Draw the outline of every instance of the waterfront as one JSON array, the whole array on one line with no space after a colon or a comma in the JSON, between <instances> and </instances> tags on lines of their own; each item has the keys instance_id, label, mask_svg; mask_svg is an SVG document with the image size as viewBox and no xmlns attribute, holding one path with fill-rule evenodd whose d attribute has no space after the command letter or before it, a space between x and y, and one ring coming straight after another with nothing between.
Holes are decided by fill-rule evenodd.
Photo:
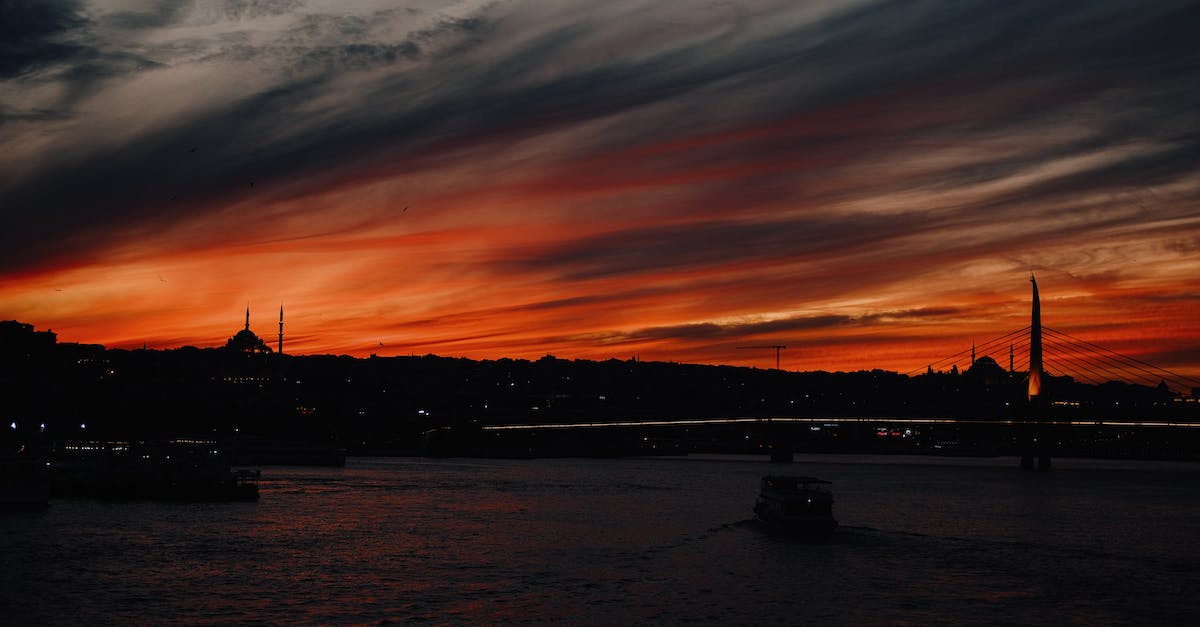
<instances>
[{"instance_id":1,"label":"waterfront","mask_svg":"<svg viewBox=\"0 0 1200 627\"><path fill-rule=\"evenodd\" d=\"M1193 569L1200 552L1200 465L1182 463L1057 459L1050 473L1021 472L1014 459L812 455L784 467L757 457L494 460L477 459L351 458L345 468L267 467L258 503L175 503L54 500L46 510L1 516L3 614L14 623L82 624L364 623L407 621L438 623L897 623L1184 623L1200 614L1200 587ZM827 541L772 536L751 519L760 475L784 471L833 479L840 529Z\"/></svg>"}]
</instances>

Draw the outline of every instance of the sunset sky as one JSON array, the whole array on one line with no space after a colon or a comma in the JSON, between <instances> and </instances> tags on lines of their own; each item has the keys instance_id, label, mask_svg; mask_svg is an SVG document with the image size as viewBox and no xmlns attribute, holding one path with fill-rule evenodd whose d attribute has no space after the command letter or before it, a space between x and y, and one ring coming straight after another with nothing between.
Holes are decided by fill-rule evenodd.
<instances>
[{"instance_id":1,"label":"sunset sky","mask_svg":"<svg viewBox=\"0 0 1200 627\"><path fill-rule=\"evenodd\" d=\"M915 369L1029 324L1030 272L1037 274L1046 326L1200 379L1200 45L1200 8L1193 2L567 0L466 1L286 0L0 0L0 316L55 330L60 340L123 347L218 346L241 327L249 305L252 329L274 346L279 306L286 308L286 352L532 358L619 358L774 367L774 351L740 347L785 344L780 365L789 370Z\"/></svg>"}]
</instances>

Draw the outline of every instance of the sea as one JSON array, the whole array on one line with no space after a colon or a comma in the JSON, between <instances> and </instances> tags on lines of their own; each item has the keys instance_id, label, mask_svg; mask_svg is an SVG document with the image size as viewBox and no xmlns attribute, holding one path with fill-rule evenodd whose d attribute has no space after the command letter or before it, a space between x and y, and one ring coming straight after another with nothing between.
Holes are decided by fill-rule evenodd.
<instances>
[{"instance_id":1,"label":"sea","mask_svg":"<svg viewBox=\"0 0 1200 627\"><path fill-rule=\"evenodd\" d=\"M801 454L793 464L772 463L764 456L690 456L609 459L348 458L345 468L264 467L259 501L228 503L111 502L57 498L41 511L0 513L0 623L11 625L460 624L650 625L665 624L849 624L1186 625L1200 622L1200 465L1188 463L1057 459L1047 472L1021 471L1016 459ZM838 529L827 537L782 536L754 521L752 509L763 474L813 475L833 482Z\"/></svg>"}]
</instances>

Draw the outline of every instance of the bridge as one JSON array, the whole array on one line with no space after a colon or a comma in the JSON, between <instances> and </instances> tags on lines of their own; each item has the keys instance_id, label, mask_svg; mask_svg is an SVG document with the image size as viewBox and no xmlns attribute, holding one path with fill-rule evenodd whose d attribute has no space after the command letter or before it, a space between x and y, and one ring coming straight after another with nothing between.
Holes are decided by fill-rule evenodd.
<instances>
[{"instance_id":1,"label":"bridge","mask_svg":"<svg viewBox=\"0 0 1200 627\"><path fill-rule=\"evenodd\" d=\"M1066 332L1046 327L1041 322L1040 298L1036 278L1032 274L1031 325L992 339L979 346L973 344L969 350L971 366L975 367L977 350L1002 353L1006 347L1009 358L1008 374L1014 378L1019 372L1025 372L1028 406L1028 416L1018 424L1022 468L1033 468L1036 457L1038 469L1047 469L1050 464L1052 442L1046 440L1049 425L1103 424L1103 421L1074 421L1048 420L1045 410L1049 404L1071 403L1066 400L1051 400L1048 387L1057 381L1070 382L1077 381L1094 385L1117 383L1135 384L1164 391L1184 391L1200 389L1200 382L1169 370L1076 337ZM948 363L956 363L965 355L964 351L935 363L939 369ZM1116 421L1131 426L1144 424L1134 421ZM927 372L935 371L935 364L929 364Z\"/></svg>"},{"instance_id":2,"label":"bridge","mask_svg":"<svg viewBox=\"0 0 1200 627\"><path fill-rule=\"evenodd\" d=\"M970 358L965 373L989 359L993 368L1001 368L991 357L977 359L977 354L1008 354L1006 384L1022 383L1026 403L1015 409L1018 415L999 418L932 418L885 416L759 416L554 422L483 425L483 433L511 442L522 434L543 434L543 439L596 443L605 437L628 444L635 431L649 448L676 440L682 432L731 435L744 441L739 453L768 449L775 458L788 459L796 445L837 448L836 437L895 451L947 453L967 451L1018 453L1023 468L1047 469L1056 450L1071 452L1071 444L1100 450L1136 430L1145 430L1140 437L1161 443L1172 439L1168 434L1186 433L1180 443L1200 440L1200 423L1189 420L1118 418L1085 419L1079 415L1063 415L1061 406L1073 403L1054 394L1055 388L1077 383L1103 385L1114 382L1174 393L1177 400L1196 401L1195 392L1200 382L1041 324L1040 299L1036 279L1032 276L1031 324L933 362L923 370L933 376ZM1191 387L1193 398L1183 397ZM754 348L784 348L772 345ZM920 369L906 376L920 375ZM995 446L980 446L985 441Z\"/></svg>"},{"instance_id":3,"label":"bridge","mask_svg":"<svg viewBox=\"0 0 1200 627\"><path fill-rule=\"evenodd\" d=\"M926 371L931 372L954 367L969 356L969 364L974 366L977 354L1007 354L1009 374L1027 373L1028 397L1032 402L1045 401L1047 380L1064 379L1095 385L1118 382L1154 387L1162 386L1182 394L1200 387L1200 381L1076 337L1068 333L1042 325L1040 318L1040 299L1035 278L1031 276L1032 291L1031 324L943 358L927 366ZM914 370L908 376L918 374L921 370Z\"/></svg>"},{"instance_id":4,"label":"bridge","mask_svg":"<svg viewBox=\"0 0 1200 627\"><path fill-rule=\"evenodd\" d=\"M1086 457L1135 457L1196 460L1200 445L1200 422L1169 420L1074 420L907 418L890 416L744 417L532 423L483 426L471 450L482 456L609 456L708 453L768 455L775 461L791 461L796 453L877 453L992 457L1019 456L1022 468L1048 470L1051 456Z\"/></svg>"}]
</instances>

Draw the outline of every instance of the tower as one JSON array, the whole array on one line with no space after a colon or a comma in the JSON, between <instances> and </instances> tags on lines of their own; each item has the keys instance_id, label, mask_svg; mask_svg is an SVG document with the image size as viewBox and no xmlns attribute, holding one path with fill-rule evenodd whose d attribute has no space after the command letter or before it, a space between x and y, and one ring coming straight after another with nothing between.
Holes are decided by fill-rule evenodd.
<instances>
[{"instance_id":1,"label":"tower","mask_svg":"<svg viewBox=\"0 0 1200 627\"><path fill-rule=\"evenodd\" d=\"M248 305L247 304L245 315L245 325L244 329L248 331L249 331L250 318L250 314Z\"/></svg>"},{"instance_id":2,"label":"tower","mask_svg":"<svg viewBox=\"0 0 1200 627\"><path fill-rule=\"evenodd\" d=\"M1040 316L1040 302L1038 290L1035 278L1031 273L1032 295L1032 304L1030 345L1029 352L1030 356L1028 394L1028 398L1031 402L1042 394L1042 332Z\"/></svg>"},{"instance_id":3,"label":"tower","mask_svg":"<svg viewBox=\"0 0 1200 627\"><path fill-rule=\"evenodd\" d=\"M1032 295L1031 327L1030 334L1028 396L1031 417L1036 418L1040 412L1038 408L1043 392L1043 359L1042 330L1040 314L1040 299L1035 278L1031 273ZM1019 437L1023 440L1021 466L1026 469L1034 469L1034 458L1037 457L1037 470L1048 470L1051 464L1050 440L1044 437L1041 427L1033 423L1029 423L1024 427L1023 432Z\"/></svg>"},{"instance_id":4,"label":"tower","mask_svg":"<svg viewBox=\"0 0 1200 627\"><path fill-rule=\"evenodd\" d=\"M284 323L283 312L283 308L282 303L280 307L279 318L279 323L278 344L277 353L281 355L283 354L283 331Z\"/></svg>"}]
</instances>

